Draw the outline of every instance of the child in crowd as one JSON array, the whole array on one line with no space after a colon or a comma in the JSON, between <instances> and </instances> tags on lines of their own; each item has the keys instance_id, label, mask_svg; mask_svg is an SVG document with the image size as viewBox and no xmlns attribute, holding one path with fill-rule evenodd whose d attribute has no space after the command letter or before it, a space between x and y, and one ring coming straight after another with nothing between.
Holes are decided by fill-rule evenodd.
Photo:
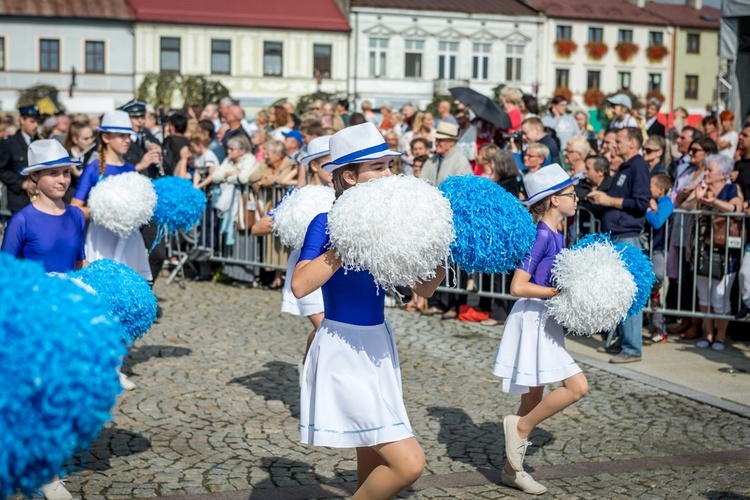
<instances>
[{"instance_id":1,"label":"child in crowd","mask_svg":"<svg viewBox=\"0 0 750 500\"><path fill-rule=\"evenodd\" d=\"M513 307L506 321L504 333L496 354L493 374L502 378L502 391L521 395L521 404L516 415L505 416L503 423L505 437L506 463L501 473L502 483L530 494L543 494L547 489L523 471L523 463L530 433L539 424L580 399L588 392L588 383L580 368L565 349L563 327L547 314L546 299L556 296L558 291L552 284L551 272L556 256L564 247L564 235L557 229L564 220L576 214L577 201L572 178L557 164L553 164L525 177L524 183L528 198L524 201L538 225L535 241L530 252L523 260L513 276L511 284L511 295L520 298ZM562 385L544 396L544 385L562 381Z\"/></svg>"},{"instance_id":2,"label":"child in crowd","mask_svg":"<svg viewBox=\"0 0 750 500\"><path fill-rule=\"evenodd\" d=\"M665 224L675 209L671 199L667 194L672 186L671 177L665 173L657 173L651 176L650 183L651 196L650 207L646 214L646 232L651 235L651 255L654 273L657 281L653 288L651 296L651 309L656 311L662 307L660 292L666 272L665 249ZM665 330L665 322L663 314L657 312L652 315L651 324L653 334L651 340L656 343L667 342L667 334Z\"/></svg>"}]
</instances>

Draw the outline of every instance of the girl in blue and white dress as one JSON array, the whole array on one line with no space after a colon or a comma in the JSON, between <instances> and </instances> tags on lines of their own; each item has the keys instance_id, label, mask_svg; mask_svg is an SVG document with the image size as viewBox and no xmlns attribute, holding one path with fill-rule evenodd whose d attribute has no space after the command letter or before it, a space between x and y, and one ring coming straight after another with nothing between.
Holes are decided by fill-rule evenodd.
<instances>
[{"instance_id":1,"label":"girl in blue and white dress","mask_svg":"<svg viewBox=\"0 0 750 500\"><path fill-rule=\"evenodd\" d=\"M99 127L101 144L98 158L87 165L80 177L71 205L80 207L88 218L90 214L86 202L92 188L104 177L136 171L136 167L125 161L124 156L130 146L133 131L129 116L126 112L117 110L105 114ZM149 282L153 281L146 248L140 231L134 229L128 237L121 237L104 227L92 222L89 226L86 236L86 253L91 262L104 258L112 259L128 266Z\"/></svg>"},{"instance_id":2,"label":"girl in blue and white dress","mask_svg":"<svg viewBox=\"0 0 750 500\"><path fill-rule=\"evenodd\" d=\"M303 248L292 278L292 291L296 297L302 297L322 286L325 309L325 317L315 336L304 365L300 407L301 442L308 444L341 448L356 448L358 488L352 498L390 498L416 481L424 470L424 453L414 437L403 401L400 367L393 331L384 317L384 292L378 289L369 271L344 271L335 249L330 247L327 231L328 213L317 215L308 228ZM344 129L330 138L331 161L322 167L332 173L332 183L338 196L355 184L391 175L392 158L401 154L390 151L376 127L369 122ZM444 277L444 270L438 268L436 279L413 287L420 295L430 297Z\"/></svg>"},{"instance_id":3,"label":"girl in blue and white dress","mask_svg":"<svg viewBox=\"0 0 750 500\"><path fill-rule=\"evenodd\" d=\"M556 296L558 291L553 285L551 275L556 256L564 247L564 235L557 230L563 220L576 214L577 201L572 178L557 164L552 164L525 178L524 182L528 196L524 204L528 206L537 225L537 235L531 250L514 274L511 284L511 294L519 298L507 318L502 338L496 353L493 373L502 379L502 391L521 395L521 405L516 415L506 416L503 420L507 461L501 475L503 483L531 494L543 494L547 489L523 471L523 461L528 444L527 439L534 427L580 399L588 391L588 384L581 370L564 347L564 330L547 312L546 299ZM544 396L544 385L561 381L563 385Z\"/></svg>"}]
</instances>

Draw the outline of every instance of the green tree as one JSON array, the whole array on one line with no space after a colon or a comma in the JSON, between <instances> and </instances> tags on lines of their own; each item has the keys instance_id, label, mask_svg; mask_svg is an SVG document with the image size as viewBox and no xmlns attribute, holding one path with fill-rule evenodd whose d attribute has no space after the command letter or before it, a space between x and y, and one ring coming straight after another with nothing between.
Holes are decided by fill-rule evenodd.
<instances>
[{"instance_id":1,"label":"green tree","mask_svg":"<svg viewBox=\"0 0 750 500\"><path fill-rule=\"evenodd\" d=\"M44 84L40 84L19 91L19 95L17 103L17 107L22 107L34 105L43 98L48 97L52 100L58 110L65 112L64 107L58 102L58 91L56 87Z\"/></svg>"},{"instance_id":2,"label":"green tree","mask_svg":"<svg viewBox=\"0 0 750 500\"><path fill-rule=\"evenodd\" d=\"M156 107L162 107L171 108L176 94L182 98L184 108L197 104L202 106L219 100L230 95L228 90L221 82L207 79L203 76L181 75L165 73L147 74L139 86L136 94L138 99L151 103Z\"/></svg>"}]
</instances>

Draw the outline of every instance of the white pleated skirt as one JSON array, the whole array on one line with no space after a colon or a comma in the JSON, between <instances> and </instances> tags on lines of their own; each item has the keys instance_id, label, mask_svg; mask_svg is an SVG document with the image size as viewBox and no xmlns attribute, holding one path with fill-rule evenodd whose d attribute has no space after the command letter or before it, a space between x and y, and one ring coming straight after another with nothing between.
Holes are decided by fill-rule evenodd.
<instances>
[{"instance_id":1,"label":"white pleated skirt","mask_svg":"<svg viewBox=\"0 0 750 500\"><path fill-rule=\"evenodd\" d=\"M539 299L520 299L515 304L506 320L502 338L496 352L493 374L502 378L502 390L509 393L520 394L528 393L530 387L537 387L561 381L582 371L565 349L563 327L548 316L546 303Z\"/></svg>"},{"instance_id":2,"label":"white pleated skirt","mask_svg":"<svg viewBox=\"0 0 750 500\"><path fill-rule=\"evenodd\" d=\"M324 307L322 291L320 288L298 300L293 294L291 288L291 283L293 272L298 261L301 251L300 249L295 249L290 252L282 293L282 302L281 311L287 313L299 316L309 316L324 312Z\"/></svg>"},{"instance_id":3,"label":"white pleated skirt","mask_svg":"<svg viewBox=\"0 0 750 500\"><path fill-rule=\"evenodd\" d=\"M301 412L300 417L301 443L340 448L368 447L383 443L393 442L412 437L413 433L404 404L400 368L394 335L389 323L373 326L358 326L324 319L316 334L304 365L301 392Z\"/></svg>"},{"instance_id":4,"label":"white pleated skirt","mask_svg":"<svg viewBox=\"0 0 750 500\"><path fill-rule=\"evenodd\" d=\"M85 241L85 249L86 259L90 262L106 258L114 260L128 266L148 281L153 280L148 259L148 253L141 232L137 229L131 232L129 236L123 238L102 226L91 222L87 230Z\"/></svg>"}]
</instances>

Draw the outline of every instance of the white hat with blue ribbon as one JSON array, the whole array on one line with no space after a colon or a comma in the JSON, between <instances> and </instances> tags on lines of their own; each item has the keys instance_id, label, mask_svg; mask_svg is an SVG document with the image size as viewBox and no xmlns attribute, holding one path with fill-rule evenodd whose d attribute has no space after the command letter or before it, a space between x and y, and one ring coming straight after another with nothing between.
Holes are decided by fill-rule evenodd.
<instances>
[{"instance_id":1,"label":"white hat with blue ribbon","mask_svg":"<svg viewBox=\"0 0 750 500\"><path fill-rule=\"evenodd\" d=\"M536 172L528 175L524 178L524 184L526 191L527 199L523 201L523 205L530 206L559 191L573 184L573 180L562 168L559 164L555 163L541 168Z\"/></svg>"},{"instance_id":2,"label":"white hat with blue ribbon","mask_svg":"<svg viewBox=\"0 0 750 500\"><path fill-rule=\"evenodd\" d=\"M82 161L71 160L68 153L62 145L55 139L33 141L29 146L27 151L28 165L20 171L20 175L28 175L29 173L42 170L68 166L80 165Z\"/></svg>"},{"instance_id":3,"label":"white hat with blue ribbon","mask_svg":"<svg viewBox=\"0 0 750 500\"><path fill-rule=\"evenodd\" d=\"M383 158L402 156L400 152L390 150L382 135L372 123L368 122L363 124L347 127L333 135L330 140L330 147L331 161L323 165L323 169L328 172L332 172L338 168L349 164L365 162Z\"/></svg>"},{"instance_id":4,"label":"white hat with blue ribbon","mask_svg":"<svg viewBox=\"0 0 750 500\"><path fill-rule=\"evenodd\" d=\"M330 142L331 136L329 135L317 137L309 142L306 148L306 154L298 160L308 168L310 161L326 156L330 154Z\"/></svg>"},{"instance_id":5,"label":"white hat with blue ribbon","mask_svg":"<svg viewBox=\"0 0 750 500\"><path fill-rule=\"evenodd\" d=\"M130 117L127 112L120 110L116 110L114 111L110 111L104 114L101 123L97 128L100 132L111 133L134 134L135 132L132 128Z\"/></svg>"}]
</instances>

